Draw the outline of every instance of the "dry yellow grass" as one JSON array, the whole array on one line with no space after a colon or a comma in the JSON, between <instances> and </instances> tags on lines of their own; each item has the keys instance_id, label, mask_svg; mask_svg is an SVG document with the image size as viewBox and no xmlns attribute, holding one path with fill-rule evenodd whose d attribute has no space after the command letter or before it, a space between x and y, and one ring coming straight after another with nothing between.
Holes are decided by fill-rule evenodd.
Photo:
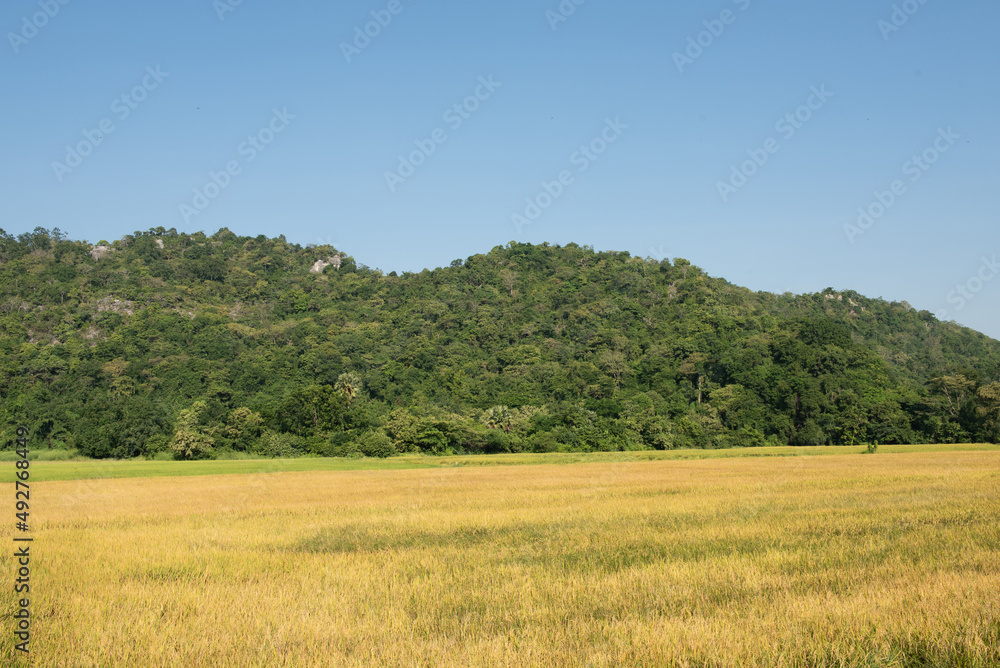
<instances>
[{"instance_id":1,"label":"dry yellow grass","mask_svg":"<svg viewBox=\"0 0 1000 668\"><path fill-rule=\"evenodd\" d=\"M466 468L429 470L329 472L48 482L33 485L33 655L39 666L1000 666L1000 452L969 452ZM10 661L10 633L4 632L0 655ZM3 573L15 568L9 555L2 560Z\"/></svg>"}]
</instances>

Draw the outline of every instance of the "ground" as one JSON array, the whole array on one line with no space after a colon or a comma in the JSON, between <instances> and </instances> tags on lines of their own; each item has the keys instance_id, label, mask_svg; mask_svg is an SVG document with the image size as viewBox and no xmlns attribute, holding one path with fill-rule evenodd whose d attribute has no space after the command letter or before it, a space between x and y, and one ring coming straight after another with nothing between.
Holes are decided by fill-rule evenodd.
<instances>
[{"instance_id":1,"label":"ground","mask_svg":"<svg viewBox=\"0 0 1000 668\"><path fill-rule=\"evenodd\" d=\"M871 456L856 448L774 451L715 453L639 453L361 461L32 463L32 652L35 666L952 666L1000 666L1000 448L993 446L883 448ZM0 657L6 666L13 652L10 632L0 635ZM6 550L0 569L14 579L13 550ZM13 611L13 593L6 587L2 605Z\"/></svg>"}]
</instances>

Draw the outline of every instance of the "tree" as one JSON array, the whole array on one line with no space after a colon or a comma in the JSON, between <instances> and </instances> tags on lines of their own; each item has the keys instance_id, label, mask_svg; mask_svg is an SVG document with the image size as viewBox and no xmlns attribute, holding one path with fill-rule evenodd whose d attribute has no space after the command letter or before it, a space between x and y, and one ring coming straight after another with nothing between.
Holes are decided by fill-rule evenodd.
<instances>
[{"instance_id":1,"label":"tree","mask_svg":"<svg viewBox=\"0 0 1000 668\"><path fill-rule=\"evenodd\" d=\"M958 419L971 399L975 390L976 383L961 374L956 374L933 378L929 381L932 388L936 390L943 399L943 406L948 414L953 418Z\"/></svg>"},{"instance_id":2,"label":"tree","mask_svg":"<svg viewBox=\"0 0 1000 668\"><path fill-rule=\"evenodd\" d=\"M223 430L223 434L235 449L242 450L249 450L252 444L260 437L264 421L260 414L245 407L238 407L230 412L226 421L226 425Z\"/></svg>"},{"instance_id":3,"label":"tree","mask_svg":"<svg viewBox=\"0 0 1000 668\"><path fill-rule=\"evenodd\" d=\"M384 429L390 437L398 451L405 452L418 450L418 435L420 427L420 421L406 409L397 409L391 413L385 422Z\"/></svg>"},{"instance_id":4,"label":"tree","mask_svg":"<svg viewBox=\"0 0 1000 668\"><path fill-rule=\"evenodd\" d=\"M129 377L125 375L129 362L119 357L103 365L102 370L111 377L111 393L112 398L117 400L129 397L135 394L135 390L134 381Z\"/></svg>"},{"instance_id":5,"label":"tree","mask_svg":"<svg viewBox=\"0 0 1000 668\"><path fill-rule=\"evenodd\" d=\"M337 379L334 386L336 389L347 397L348 405L350 405L362 387L362 382L360 378L352 372L346 372L340 374Z\"/></svg>"},{"instance_id":6,"label":"tree","mask_svg":"<svg viewBox=\"0 0 1000 668\"><path fill-rule=\"evenodd\" d=\"M281 431L294 433L299 436L308 437L331 431L340 431L346 428L348 419L348 398L328 385L312 385L295 391L281 403L277 413L276 420Z\"/></svg>"},{"instance_id":7,"label":"tree","mask_svg":"<svg viewBox=\"0 0 1000 668\"><path fill-rule=\"evenodd\" d=\"M506 406L498 405L490 408L483 412L480 421L486 426L491 429L495 429L502 428L505 433L509 433L511 429L511 424L513 417L512 411Z\"/></svg>"},{"instance_id":8,"label":"tree","mask_svg":"<svg viewBox=\"0 0 1000 668\"><path fill-rule=\"evenodd\" d=\"M182 410L177 419L173 438L170 443L170 447L177 459L200 459L207 458L211 453L215 442L211 435L211 431L200 423L207 406L206 402L200 400L193 403L189 409Z\"/></svg>"},{"instance_id":9,"label":"tree","mask_svg":"<svg viewBox=\"0 0 1000 668\"><path fill-rule=\"evenodd\" d=\"M994 382L977 389L977 412L982 421L984 436L991 442L1000 442L1000 382Z\"/></svg>"},{"instance_id":10,"label":"tree","mask_svg":"<svg viewBox=\"0 0 1000 668\"><path fill-rule=\"evenodd\" d=\"M509 269L506 268L500 271L500 276L501 282L505 290L507 290L510 296L514 297L518 278L516 273Z\"/></svg>"},{"instance_id":11,"label":"tree","mask_svg":"<svg viewBox=\"0 0 1000 668\"><path fill-rule=\"evenodd\" d=\"M697 352L689 355L683 363L679 367L678 371L682 374L695 377L697 381L692 381L692 385L696 383L697 391L697 403L701 405L703 394L704 366L709 360L709 356L703 353Z\"/></svg>"},{"instance_id":12,"label":"tree","mask_svg":"<svg viewBox=\"0 0 1000 668\"><path fill-rule=\"evenodd\" d=\"M620 390L622 381L625 376L630 370L624 354L621 351L603 350L600 356L600 362L606 373L611 376L614 380L616 390Z\"/></svg>"}]
</instances>

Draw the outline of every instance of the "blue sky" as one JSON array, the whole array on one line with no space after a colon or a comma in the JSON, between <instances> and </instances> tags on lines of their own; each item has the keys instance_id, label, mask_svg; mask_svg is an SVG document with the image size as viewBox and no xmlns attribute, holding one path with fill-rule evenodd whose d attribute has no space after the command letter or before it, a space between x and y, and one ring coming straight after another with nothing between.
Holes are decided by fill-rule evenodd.
<instances>
[{"instance_id":1,"label":"blue sky","mask_svg":"<svg viewBox=\"0 0 1000 668\"><path fill-rule=\"evenodd\" d=\"M0 10L3 147L0 170L5 205L0 227L12 233L57 225L73 238L99 241L154 227L275 235L302 244L331 243L369 266L400 271L440 266L510 241L576 243L643 256L686 258L713 274L756 290L810 292L830 286L912 304L1000 338L1000 235L997 230L1000 81L1000 5L994 2L844 0L837 3L737 0L690 3L591 0L436 3L429 0L268 3L257 0L177 0L171 3L64 0L8 0Z\"/></svg>"}]
</instances>

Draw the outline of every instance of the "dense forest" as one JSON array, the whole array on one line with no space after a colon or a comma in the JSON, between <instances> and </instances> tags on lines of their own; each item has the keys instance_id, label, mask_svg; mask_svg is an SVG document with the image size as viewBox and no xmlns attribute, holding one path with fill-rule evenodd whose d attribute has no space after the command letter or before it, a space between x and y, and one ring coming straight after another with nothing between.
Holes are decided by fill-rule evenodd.
<instances>
[{"instance_id":1,"label":"dense forest","mask_svg":"<svg viewBox=\"0 0 1000 668\"><path fill-rule=\"evenodd\" d=\"M908 306L830 289L807 295L756 293L712 277L684 259L656 261L584 246L511 243L440 268L399 275L373 270L333 247L292 245L283 238L240 237L225 228L210 236L157 228L94 245L69 239L58 229L36 229L14 237L0 230L0 437L5 448L13 447L17 424L29 426L35 447L73 449L95 458L170 455L180 458L210 458L237 451L263 456L389 456L400 452L471 453L711 448L735 446L988 441L1000 440L1000 342Z\"/></svg>"}]
</instances>

